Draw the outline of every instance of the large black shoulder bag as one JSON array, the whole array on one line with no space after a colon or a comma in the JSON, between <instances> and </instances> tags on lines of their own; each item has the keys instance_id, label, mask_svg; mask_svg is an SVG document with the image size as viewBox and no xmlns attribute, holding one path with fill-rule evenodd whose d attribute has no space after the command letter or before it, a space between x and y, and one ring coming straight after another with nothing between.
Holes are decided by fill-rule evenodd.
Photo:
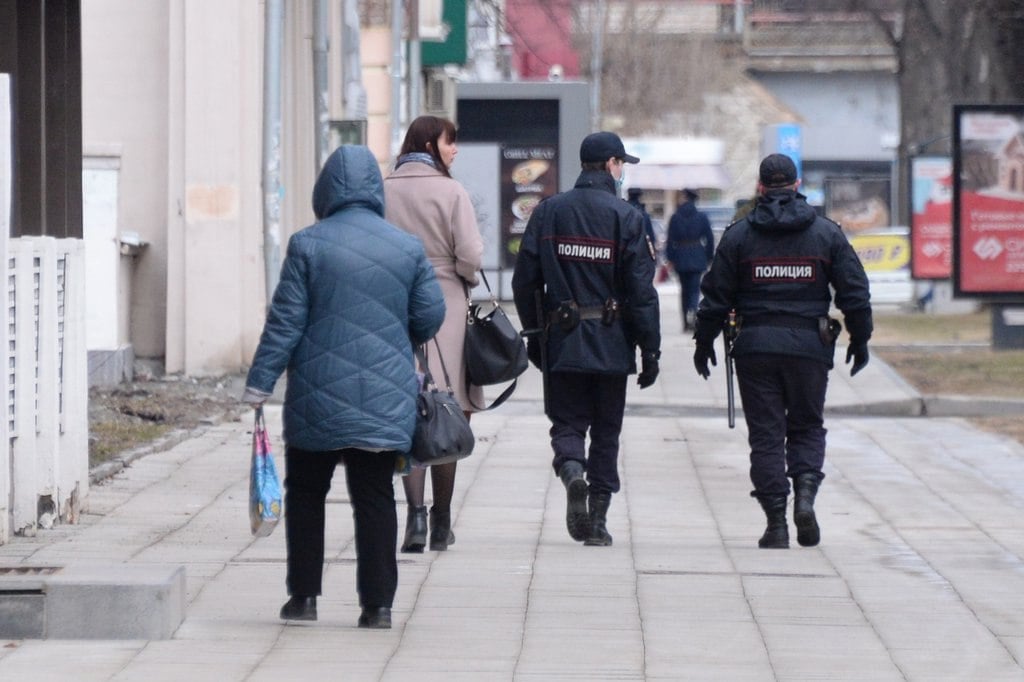
<instances>
[{"instance_id":1,"label":"large black shoulder bag","mask_svg":"<svg viewBox=\"0 0 1024 682\"><path fill-rule=\"evenodd\" d=\"M468 311L464 345L467 391L470 385L485 386L508 382L513 382L494 401L491 405L485 408L470 402L474 408L482 410L492 409L503 403L516 388L517 378L528 368L528 357L525 342L495 298L484 273L480 272L490 298L490 309L485 313L482 306L473 302L467 293Z\"/></svg>"},{"instance_id":2,"label":"large black shoulder bag","mask_svg":"<svg viewBox=\"0 0 1024 682\"><path fill-rule=\"evenodd\" d=\"M436 337L433 342L437 349L445 381L445 388L441 389L437 386L429 370L425 345L416 348L415 354L424 372L423 382L416 401L417 416L410 456L420 467L452 462L465 458L472 453L475 443L475 438L465 414L450 386L450 381Z\"/></svg>"}]
</instances>

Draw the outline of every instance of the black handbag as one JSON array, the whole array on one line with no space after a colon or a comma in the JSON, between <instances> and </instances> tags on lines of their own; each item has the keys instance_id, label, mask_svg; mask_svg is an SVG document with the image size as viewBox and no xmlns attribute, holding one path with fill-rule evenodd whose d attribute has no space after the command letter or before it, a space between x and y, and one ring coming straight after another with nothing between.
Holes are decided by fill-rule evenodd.
<instances>
[{"instance_id":1,"label":"black handbag","mask_svg":"<svg viewBox=\"0 0 1024 682\"><path fill-rule=\"evenodd\" d=\"M416 402L417 415L410 456L417 465L424 466L449 463L465 458L472 453L475 443L475 438L464 412L452 390L445 365L435 337L434 343L437 348L445 380L445 390L440 389L435 383L429 369L425 345L416 348L416 354L424 373L423 380Z\"/></svg>"},{"instance_id":2,"label":"black handbag","mask_svg":"<svg viewBox=\"0 0 1024 682\"><path fill-rule=\"evenodd\" d=\"M529 362L525 342L495 298L484 273L480 272L490 298L490 310L485 313L481 305L474 303L467 294L468 310L464 347L467 389L469 385L484 386L502 383L509 381L513 382L488 408L483 408L470 402L475 409L492 409L505 401L515 389L517 378L527 369Z\"/></svg>"}]
</instances>

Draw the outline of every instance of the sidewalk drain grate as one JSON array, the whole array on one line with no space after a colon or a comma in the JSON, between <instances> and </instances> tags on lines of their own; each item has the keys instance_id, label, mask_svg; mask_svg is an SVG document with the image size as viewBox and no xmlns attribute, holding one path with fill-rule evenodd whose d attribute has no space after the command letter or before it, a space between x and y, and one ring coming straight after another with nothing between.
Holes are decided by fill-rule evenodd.
<instances>
[{"instance_id":1,"label":"sidewalk drain grate","mask_svg":"<svg viewBox=\"0 0 1024 682\"><path fill-rule=\"evenodd\" d=\"M27 575L31 576L38 575L50 575L62 570L58 567L28 567L21 566L17 567L0 567L0 577L9 576L20 576Z\"/></svg>"}]
</instances>

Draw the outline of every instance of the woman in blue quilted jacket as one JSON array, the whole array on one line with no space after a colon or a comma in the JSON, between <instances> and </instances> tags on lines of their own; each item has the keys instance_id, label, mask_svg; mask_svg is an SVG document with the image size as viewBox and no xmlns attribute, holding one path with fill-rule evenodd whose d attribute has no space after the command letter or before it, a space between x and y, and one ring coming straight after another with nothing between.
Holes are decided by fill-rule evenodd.
<instances>
[{"instance_id":1,"label":"woman in blue quilted jacket","mask_svg":"<svg viewBox=\"0 0 1024 682\"><path fill-rule=\"evenodd\" d=\"M364 146L342 146L328 158L313 189L313 209L318 222L291 236L280 277L246 383L243 401L258 407L271 395L278 377L288 371L283 415L285 450L285 515L288 600L279 613L284 620L317 620L316 599L321 593L324 556L325 501L336 465L343 463L354 518L360 627L391 628L391 609L397 585L397 518L393 479L398 454L409 452L414 428L417 385L412 347L433 337L445 317L445 302L433 269L419 240L384 220L383 181L374 155Z\"/></svg>"}]
</instances>

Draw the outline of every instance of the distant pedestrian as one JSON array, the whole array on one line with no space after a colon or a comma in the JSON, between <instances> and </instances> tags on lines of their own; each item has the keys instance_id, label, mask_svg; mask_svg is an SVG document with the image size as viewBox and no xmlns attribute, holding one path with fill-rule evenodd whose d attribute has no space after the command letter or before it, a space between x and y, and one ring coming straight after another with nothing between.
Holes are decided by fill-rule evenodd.
<instances>
[{"instance_id":1,"label":"distant pedestrian","mask_svg":"<svg viewBox=\"0 0 1024 682\"><path fill-rule=\"evenodd\" d=\"M651 217L644 204L641 200L643 193L643 189L634 187L627 190L627 194L628 198L627 202L642 214L644 230L648 238L655 253L657 253L658 244Z\"/></svg>"},{"instance_id":2,"label":"distant pedestrian","mask_svg":"<svg viewBox=\"0 0 1024 682\"><path fill-rule=\"evenodd\" d=\"M856 253L837 224L818 215L797 190L799 182L795 165L787 155L770 154L760 164L757 204L750 213L725 230L701 287L703 296L697 314L694 361L697 373L708 379L708 363L717 364L713 344L731 310L736 312L739 330L732 350L748 434L752 491L767 517L767 527L758 544L763 548L788 548L789 540L786 512L791 478L795 492L794 519L800 546L817 546L821 537L813 505L823 474L826 441L823 415L828 373L832 367L836 339L842 327L828 317L832 301L843 313L850 340L846 356L854 376L869 362L868 344L873 328L868 279Z\"/></svg>"},{"instance_id":3,"label":"distant pedestrian","mask_svg":"<svg viewBox=\"0 0 1024 682\"><path fill-rule=\"evenodd\" d=\"M681 310L684 333L692 329L700 294L700 279L709 266L714 254L714 237L707 215L697 210L696 202L699 197L698 192L692 189L682 189L683 201L672 216L669 223L666 246L666 257L673 265L678 275L681 288Z\"/></svg>"},{"instance_id":4,"label":"distant pedestrian","mask_svg":"<svg viewBox=\"0 0 1024 682\"><path fill-rule=\"evenodd\" d=\"M393 171L384 182L385 216L389 221L421 239L445 297L446 317L437 336L440 348L456 396L468 419L475 406L484 404L482 389L476 386L467 388L465 377L464 344L468 305L468 292L477 285L482 259L483 245L470 196L463 186L451 177L450 170L457 154L457 130L450 120L433 116L420 116L410 124ZM433 498L429 516L429 543L427 508L424 501L426 469L416 468L403 478L407 507L406 529L401 552L422 553L426 545L433 551L444 551L456 540L451 528L451 506L458 462L429 466ZM444 377L438 352L427 354L432 377Z\"/></svg>"},{"instance_id":5,"label":"distant pedestrian","mask_svg":"<svg viewBox=\"0 0 1024 682\"><path fill-rule=\"evenodd\" d=\"M243 401L258 407L268 398L282 372L288 371L283 415L285 450L285 516L288 600L279 613L283 620L317 620L316 598L321 594L324 557L325 502L336 465L343 464L355 524L356 580L361 613L359 627L390 628L392 606L397 584L397 521L393 482L398 454L410 451L416 416L417 381L412 346L430 339L440 327L446 310L442 293L420 241L385 221L383 183L376 159L365 146L342 146L329 156L313 189L313 207L318 222L292 235L262 335L247 377Z\"/></svg>"},{"instance_id":6,"label":"distant pedestrian","mask_svg":"<svg viewBox=\"0 0 1024 682\"><path fill-rule=\"evenodd\" d=\"M636 348L640 348L642 368L637 380L641 389L653 385L659 373L660 337L658 296L653 284L654 260L639 213L617 197L617 187L625 163L637 163L639 159L627 154L619 136L610 132L588 134L580 146L581 171L573 189L542 201L532 213L523 236L512 281L515 304L524 329L544 329L544 335L527 340L531 361L545 373L545 403L551 424L552 466L567 490L566 524L571 538L595 547L613 544L605 523L612 495L620 489L617 463L628 376L636 371Z\"/></svg>"}]
</instances>

